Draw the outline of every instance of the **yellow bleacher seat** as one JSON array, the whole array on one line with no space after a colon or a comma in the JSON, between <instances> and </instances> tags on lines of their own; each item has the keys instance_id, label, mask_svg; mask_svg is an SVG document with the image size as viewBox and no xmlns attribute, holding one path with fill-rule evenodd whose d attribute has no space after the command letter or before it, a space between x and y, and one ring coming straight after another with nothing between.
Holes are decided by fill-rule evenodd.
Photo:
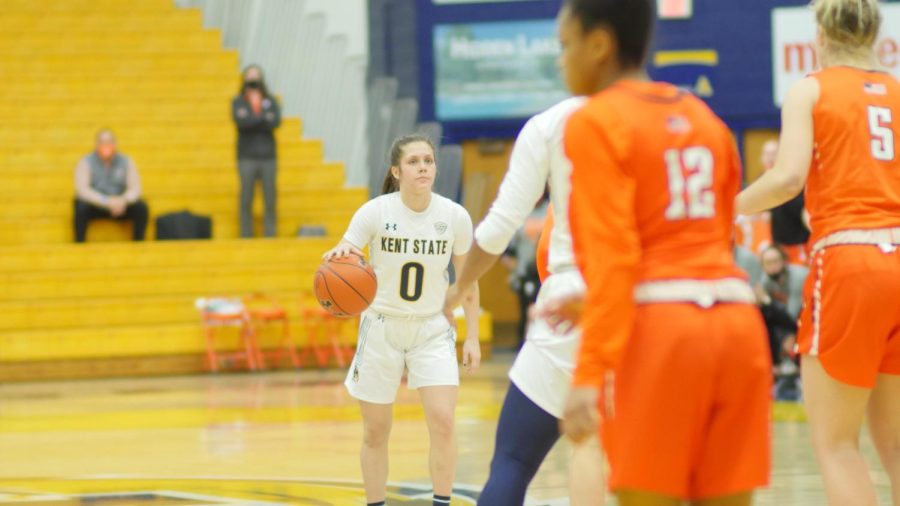
<instances>
[{"instance_id":1,"label":"yellow bleacher seat","mask_svg":"<svg viewBox=\"0 0 900 506\"><path fill-rule=\"evenodd\" d=\"M55 33L47 33L40 37L33 36L27 37L27 44L23 44L23 37L0 37L0 49L6 58L12 59L16 56L26 57L30 60L37 60L64 55L76 56L82 59L86 56L103 57L129 56L162 53L166 55L173 55L181 53L205 53L211 57L221 53L219 32L211 31L190 31L173 38L171 32L167 38L145 32L110 32L73 34L69 31L64 38Z\"/></svg>"},{"instance_id":2,"label":"yellow bleacher seat","mask_svg":"<svg viewBox=\"0 0 900 506\"><path fill-rule=\"evenodd\" d=\"M135 8L132 12L112 10L108 11L95 11L88 13L82 10L75 12L44 10L38 11L9 8L0 19L0 27L4 28L4 33L26 37L43 35L49 33L87 32L92 33L119 33L136 31L158 33L181 33L188 30L197 30L202 26L203 12L199 9L177 9L143 10L139 9L145 2L128 2Z\"/></svg>"},{"instance_id":3,"label":"yellow bleacher seat","mask_svg":"<svg viewBox=\"0 0 900 506\"><path fill-rule=\"evenodd\" d=\"M132 239L133 224L128 221L122 221L109 219L91 220L86 237L86 241L93 242L118 242L127 241Z\"/></svg>"},{"instance_id":4,"label":"yellow bleacher seat","mask_svg":"<svg viewBox=\"0 0 900 506\"><path fill-rule=\"evenodd\" d=\"M9 12L18 13L32 13L39 14L51 12L68 12L78 14L106 13L115 12L123 13L172 12L174 7L171 0L143 0L136 2L128 0L4 0L4 9Z\"/></svg>"},{"instance_id":5,"label":"yellow bleacher seat","mask_svg":"<svg viewBox=\"0 0 900 506\"><path fill-rule=\"evenodd\" d=\"M73 226L69 217L56 218L0 219L0 245L67 243L73 240ZM328 235L334 243L343 234L349 221L349 214L324 215L320 212L287 215L280 213L278 219L278 237L294 237L301 226L321 226L325 228ZM238 219L236 215L237 202L229 213L214 214L195 209L200 214L209 214L213 220L213 239L234 239L239 237ZM151 220L148 225L147 234L148 239L155 236L155 226L153 220L157 215L184 210L184 206L165 209L151 209ZM256 211L256 231L262 230L260 212Z\"/></svg>"}]
</instances>

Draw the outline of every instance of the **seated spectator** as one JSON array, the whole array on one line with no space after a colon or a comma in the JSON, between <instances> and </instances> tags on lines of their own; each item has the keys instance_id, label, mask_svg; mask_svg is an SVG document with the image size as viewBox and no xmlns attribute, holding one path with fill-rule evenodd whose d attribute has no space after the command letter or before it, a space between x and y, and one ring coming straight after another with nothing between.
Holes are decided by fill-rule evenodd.
<instances>
[{"instance_id":1,"label":"seated spectator","mask_svg":"<svg viewBox=\"0 0 900 506\"><path fill-rule=\"evenodd\" d=\"M789 264L787 255L781 246L773 245L765 249L761 255L761 261L764 274L759 281L766 295L774 302L781 304L792 318L796 320L802 307L802 296L803 288L808 272L808 268L800 265Z\"/></svg>"},{"instance_id":2,"label":"seated spectator","mask_svg":"<svg viewBox=\"0 0 900 506\"><path fill-rule=\"evenodd\" d=\"M131 220L133 224L133 240L144 241L148 218L148 207L141 199L141 187L137 170L131 159L117 152L115 133L108 129L102 129L97 133L95 151L80 160L75 168L75 185L76 193L74 214L75 242L85 242L89 220L100 218L123 220Z\"/></svg>"},{"instance_id":3,"label":"seated spectator","mask_svg":"<svg viewBox=\"0 0 900 506\"><path fill-rule=\"evenodd\" d=\"M760 278L762 271L762 267L759 258L749 249L740 245L734 245L733 250L734 259L738 266L740 268L745 272L750 283L756 283Z\"/></svg>"},{"instance_id":4,"label":"seated spectator","mask_svg":"<svg viewBox=\"0 0 900 506\"><path fill-rule=\"evenodd\" d=\"M769 335L773 364L776 368L776 374L781 377L776 387L776 396L785 399L797 398L797 364L793 352L797 329L797 322L802 306L803 287L809 270L805 267L788 263L788 255L781 247L774 245L766 248L761 255L763 274L760 278L756 287L757 297Z\"/></svg>"}]
</instances>

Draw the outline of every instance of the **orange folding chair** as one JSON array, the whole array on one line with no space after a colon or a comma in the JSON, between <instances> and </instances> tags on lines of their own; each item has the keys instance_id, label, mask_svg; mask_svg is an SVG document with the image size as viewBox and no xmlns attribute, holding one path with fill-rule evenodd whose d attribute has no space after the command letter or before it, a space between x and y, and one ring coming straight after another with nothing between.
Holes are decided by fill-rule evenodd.
<instances>
[{"instance_id":1,"label":"orange folding chair","mask_svg":"<svg viewBox=\"0 0 900 506\"><path fill-rule=\"evenodd\" d=\"M250 316L242 303L238 300L217 297L198 301L198 308L201 313L201 321L207 349L207 356L209 371L218 372L221 359L243 360L246 362L248 369L254 371L259 370L261 366L259 349L256 340L256 336ZM238 327L242 348L232 352L219 352L216 347L215 340L216 329L225 327Z\"/></svg>"},{"instance_id":2,"label":"orange folding chair","mask_svg":"<svg viewBox=\"0 0 900 506\"><path fill-rule=\"evenodd\" d=\"M323 368L329 365L331 357L334 357L336 364L342 368L347 366L354 353L354 348L340 344L340 331L346 320L333 316L314 302L309 303L314 300L310 294L302 294L300 302L300 308L309 346L303 352L303 359L312 354L318 367Z\"/></svg>"},{"instance_id":3,"label":"orange folding chair","mask_svg":"<svg viewBox=\"0 0 900 506\"><path fill-rule=\"evenodd\" d=\"M281 323L281 340L278 348L265 351L259 350L258 360L261 367L265 368L265 358L270 357L274 359L276 363L281 361L286 353L292 366L298 370L302 365L291 334L289 317L286 310L270 297L260 293L256 293L244 298L244 302L257 335L261 328L277 323Z\"/></svg>"}]
</instances>

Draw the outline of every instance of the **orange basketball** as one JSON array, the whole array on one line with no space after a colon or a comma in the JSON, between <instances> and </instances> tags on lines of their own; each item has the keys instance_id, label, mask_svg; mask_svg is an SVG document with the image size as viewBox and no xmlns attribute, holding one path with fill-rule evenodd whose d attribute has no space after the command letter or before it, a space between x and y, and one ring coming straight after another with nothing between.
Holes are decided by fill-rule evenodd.
<instances>
[{"instance_id":1,"label":"orange basketball","mask_svg":"<svg viewBox=\"0 0 900 506\"><path fill-rule=\"evenodd\" d=\"M366 309L374 299L377 288L377 281L373 268L361 257L353 253L347 256L323 261L314 276L314 289L316 297L322 307L334 316L343 317L350 317L358 315Z\"/></svg>"}]
</instances>

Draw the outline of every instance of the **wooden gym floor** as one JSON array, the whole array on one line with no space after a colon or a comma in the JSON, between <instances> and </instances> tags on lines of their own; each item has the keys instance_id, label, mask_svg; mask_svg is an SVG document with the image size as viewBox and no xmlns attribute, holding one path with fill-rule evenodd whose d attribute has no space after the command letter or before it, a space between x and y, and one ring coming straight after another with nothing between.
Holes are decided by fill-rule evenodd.
<instances>
[{"instance_id":1,"label":"wooden gym floor","mask_svg":"<svg viewBox=\"0 0 900 506\"><path fill-rule=\"evenodd\" d=\"M97 506L242 504L363 505L357 454L361 427L358 409L342 388L343 373L311 371L186 377L0 385L0 505L56 506L89 504ZM500 353L475 376L464 378L457 412L460 455L457 479L459 489L453 505L472 504L487 475L497 417L507 384L505 374L512 356ZM426 461L427 437L417 395L402 388L396 407L392 441L389 504L431 505ZM800 506L825 504L808 439L808 429L803 421L779 421L774 428L775 459L771 488L758 494L757 505ZM565 505L567 446L559 443L538 474L530 492L532 505ZM887 478L880 470L870 443L864 436L864 448L883 504L889 504ZM777 405L776 419L802 419L802 411L795 405Z\"/></svg>"}]
</instances>

